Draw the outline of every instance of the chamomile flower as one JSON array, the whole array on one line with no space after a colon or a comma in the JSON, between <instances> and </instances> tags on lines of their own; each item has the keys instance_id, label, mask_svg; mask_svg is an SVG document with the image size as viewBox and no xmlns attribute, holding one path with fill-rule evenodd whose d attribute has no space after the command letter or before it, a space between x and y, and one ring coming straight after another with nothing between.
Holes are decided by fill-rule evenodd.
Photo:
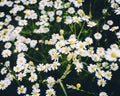
<instances>
[{"instance_id":1,"label":"chamomile flower","mask_svg":"<svg viewBox=\"0 0 120 96\"><path fill-rule=\"evenodd\" d=\"M71 16L66 16L65 22L63 23L67 24L71 24L73 21L73 20Z\"/></svg>"},{"instance_id":2,"label":"chamomile flower","mask_svg":"<svg viewBox=\"0 0 120 96\"><path fill-rule=\"evenodd\" d=\"M30 47L33 48L37 45L37 40L31 40L30 43Z\"/></svg>"},{"instance_id":3,"label":"chamomile flower","mask_svg":"<svg viewBox=\"0 0 120 96\"><path fill-rule=\"evenodd\" d=\"M81 63L76 63L75 66L76 66L75 69L77 72L81 72L83 68L83 64Z\"/></svg>"},{"instance_id":4,"label":"chamomile flower","mask_svg":"<svg viewBox=\"0 0 120 96\"><path fill-rule=\"evenodd\" d=\"M7 69L4 67L2 68L0 73L3 75L7 73Z\"/></svg>"},{"instance_id":5,"label":"chamomile flower","mask_svg":"<svg viewBox=\"0 0 120 96\"><path fill-rule=\"evenodd\" d=\"M55 79L51 76L49 76L46 81L47 81L47 86L50 88L52 88L55 83Z\"/></svg>"},{"instance_id":6,"label":"chamomile flower","mask_svg":"<svg viewBox=\"0 0 120 96\"><path fill-rule=\"evenodd\" d=\"M37 71L43 71L44 69L44 65L43 64L39 64L38 66L37 64Z\"/></svg>"},{"instance_id":7,"label":"chamomile flower","mask_svg":"<svg viewBox=\"0 0 120 96\"><path fill-rule=\"evenodd\" d=\"M104 56L105 55L105 51L103 47L98 47L97 50L97 54L100 56Z\"/></svg>"},{"instance_id":8,"label":"chamomile flower","mask_svg":"<svg viewBox=\"0 0 120 96\"><path fill-rule=\"evenodd\" d=\"M35 83L32 87L32 89L38 89L40 87L38 83Z\"/></svg>"},{"instance_id":9,"label":"chamomile flower","mask_svg":"<svg viewBox=\"0 0 120 96\"><path fill-rule=\"evenodd\" d=\"M61 65L60 64L59 62L53 62L51 65L52 70L56 70L55 69L57 70L59 68L57 67Z\"/></svg>"},{"instance_id":10,"label":"chamomile flower","mask_svg":"<svg viewBox=\"0 0 120 96\"><path fill-rule=\"evenodd\" d=\"M0 90L5 90L11 83L11 82L8 78L4 78L6 79L0 81Z\"/></svg>"},{"instance_id":11,"label":"chamomile flower","mask_svg":"<svg viewBox=\"0 0 120 96\"><path fill-rule=\"evenodd\" d=\"M97 83L98 85L104 87L106 84L106 80L102 79L99 79Z\"/></svg>"},{"instance_id":12,"label":"chamomile flower","mask_svg":"<svg viewBox=\"0 0 120 96\"><path fill-rule=\"evenodd\" d=\"M112 20L109 20L108 19L107 24L112 25L113 25L113 21Z\"/></svg>"},{"instance_id":13,"label":"chamomile flower","mask_svg":"<svg viewBox=\"0 0 120 96\"><path fill-rule=\"evenodd\" d=\"M40 89L35 89L34 90L33 89L31 93L32 95L30 96L40 96Z\"/></svg>"},{"instance_id":14,"label":"chamomile flower","mask_svg":"<svg viewBox=\"0 0 120 96\"><path fill-rule=\"evenodd\" d=\"M52 87L51 89L47 89L46 92L46 96L52 96L53 95L54 96L56 93L54 89Z\"/></svg>"},{"instance_id":15,"label":"chamomile flower","mask_svg":"<svg viewBox=\"0 0 120 96\"><path fill-rule=\"evenodd\" d=\"M102 38L102 34L98 32L94 34L94 38L97 40L100 40Z\"/></svg>"},{"instance_id":16,"label":"chamomile flower","mask_svg":"<svg viewBox=\"0 0 120 96\"><path fill-rule=\"evenodd\" d=\"M112 63L110 66L111 70L115 71L118 70L119 67L117 63Z\"/></svg>"},{"instance_id":17,"label":"chamomile flower","mask_svg":"<svg viewBox=\"0 0 120 96\"><path fill-rule=\"evenodd\" d=\"M2 56L5 58L9 57L10 55L11 57L12 52L9 50L7 49L2 51Z\"/></svg>"},{"instance_id":18,"label":"chamomile flower","mask_svg":"<svg viewBox=\"0 0 120 96\"><path fill-rule=\"evenodd\" d=\"M93 39L89 37L85 38L85 41L87 45L91 45L93 43Z\"/></svg>"},{"instance_id":19,"label":"chamomile flower","mask_svg":"<svg viewBox=\"0 0 120 96\"><path fill-rule=\"evenodd\" d=\"M4 46L7 50L8 49L13 45L9 42L8 42L7 43L6 42Z\"/></svg>"},{"instance_id":20,"label":"chamomile flower","mask_svg":"<svg viewBox=\"0 0 120 96\"><path fill-rule=\"evenodd\" d=\"M111 80L112 76L112 73L110 71L106 71L108 72L105 72L105 78L109 80Z\"/></svg>"},{"instance_id":21,"label":"chamomile flower","mask_svg":"<svg viewBox=\"0 0 120 96\"><path fill-rule=\"evenodd\" d=\"M101 92L100 91L99 96L108 96L106 92Z\"/></svg>"},{"instance_id":22,"label":"chamomile flower","mask_svg":"<svg viewBox=\"0 0 120 96\"><path fill-rule=\"evenodd\" d=\"M21 86L17 88L17 93L20 94L25 94L27 90L26 86L25 88L24 85L21 85Z\"/></svg>"},{"instance_id":23,"label":"chamomile flower","mask_svg":"<svg viewBox=\"0 0 120 96\"><path fill-rule=\"evenodd\" d=\"M120 0L114 0L119 4L120 4Z\"/></svg>"},{"instance_id":24,"label":"chamomile flower","mask_svg":"<svg viewBox=\"0 0 120 96\"><path fill-rule=\"evenodd\" d=\"M15 66L14 65L13 70L16 72L20 72L23 68L23 66L19 65Z\"/></svg>"},{"instance_id":25,"label":"chamomile flower","mask_svg":"<svg viewBox=\"0 0 120 96\"><path fill-rule=\"evenodd\" d=\"M27 20L20 20L19 23L20 26L26 26L27 24Z\"/></svg>"},{"instance_id":26,"label":"chamomile flower","mask_svg":"<svg viewBox=\"0 0 120 96\"><path fill-rule=\"evenodd\" d=\"M117 49L111 48L113 49L108 49L106 52L105 59L106 59L110 61L116 61L119 56L120 58L120 50L118 49Z\"/></svg>"},{"instance_id":27,"label":"chamomile flower","mask_svg":"<svg viewBox=\"0 0 120 96\"><path fill-rule=\"evenodd\" d=\"M75 11L74 7L70 7L68 10L69 15L70 14L74 14L75 12Z\"/></svg>"},{"instance_id":28,"label":"chamomile flower","mask_svg":"<svg viewBox=\"0 0 120 96\"><path fill-rule=\"evenodd\" d=\"M112 26L114 27L110 28L110 31L114 32L115 31L120 28L117 26Z\"/></svg>"},{"instance_id":29,"label":"chamomile flower","mask_svg":"<svg viewBox=\"0 0 120 96\"><path fill-rule=\"evenodd\" d=\"M47 63L47 64L44 65L44 72L52 71L51 70L51 65Z\"/></svg>"},{"instance_id":30,"label":"chamomile flower","mask_svg":"<svg viewBox=\"0 0 120 96\"><path fill-rule=\"evenodd\" d=\"M102 70L98 69L95 74L96 77L100 79L105 75L105 72Z\"/></svg>"},{"instance_id":31,"label":"chamomile flower","mask_svg":"<svg viewBox=\"0 0 120 96\"><path fill-rule=\"evenodd\" d=\"M37 74L35 73L31 73L31 76L29 77L29 81L34 82L37 80Z\"/></svg>"},{"instance_id":32,"label":"chamomile flower","mask_svg":"<svg viewBox=\"0 0 120 96\"><path fill-rule=\"evenodd\" d=\"M88 27L92 27L96 26L96 23L91 21L89 21L87 25Z\"/></svg>"},{"instance_id":33,"label":"chamomile flower","mask_svg":"<svg viewBox=\"0 0 120 96\"><path fill-rule=\"evenodd\" d=\"M88 67L88 71L91 73L95 72L97 68L97 66L92 64L91 63Z\"/></svg>"},{"instance_id":34,"label":"chamomile flower","mask_svg":"<svg viewBox=\"0 0 120 96\"><path fill-rule=\"evenodd\" d=\"M109 25L105 24L104 24L102 28L104 30L108 30L110 28Z\"/></svg>"}]
</instances>

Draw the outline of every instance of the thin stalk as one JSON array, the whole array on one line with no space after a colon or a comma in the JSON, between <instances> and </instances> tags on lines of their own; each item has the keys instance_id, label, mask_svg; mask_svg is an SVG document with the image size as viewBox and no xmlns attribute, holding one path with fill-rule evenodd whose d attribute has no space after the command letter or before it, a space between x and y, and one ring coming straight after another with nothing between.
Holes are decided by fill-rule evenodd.
<instances>
[{"instance_id":1,"label":"thin stalk","mask_svg":"<svg viewBox=\"0 0 120 96\"><path fill-rule=\"evenodd\" d=\"M92 17L92 6L91 2L93 1L90 1L90 8L89 15L91 19Z\"/></svg>"},{"instance_id":2,"label":"thin stalk","mask_svg":"<svg viewBox=\"0 0 120 96\"><path fill-rule=\"evenodd\" d=\"M79 39L80 36L84 28L85 24L85 22L83 22L83 24L79 33L77 38Z\"/></svg>"},{"instance_id":3,"label":"thin stalk","mask_svg":"<svg viewBox=\"0 0 120 96\"><path fill-rule=\"evenodd\" d=\"M68 96L63 84L61 80L59 80L59 83L65 95L66 96Z\"/></svg>"}]
</instances>

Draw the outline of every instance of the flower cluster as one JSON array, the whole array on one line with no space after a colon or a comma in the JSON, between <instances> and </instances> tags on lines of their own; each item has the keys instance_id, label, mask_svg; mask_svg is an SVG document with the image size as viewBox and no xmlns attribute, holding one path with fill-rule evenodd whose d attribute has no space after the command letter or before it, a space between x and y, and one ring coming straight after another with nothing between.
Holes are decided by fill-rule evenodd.
<instances>
[{"instance_id":1,"label":"flower cluster","mask_svg":"<svg viewBox=\"0 0 120 96\"><path fill-rule=\"evenodd\" d=\"M15 82L17 87L16 93L21 96L60 96L62 93L62 96L68 96L67 94L74 96L69 93L65 90L71 90L78 91L84 94L96 96L109 96L113 92L107 92L106 87L112 78L115 72L119 71L120 55L120 34L119 23L118 18L120 14L120 0L103 0L99 1L99 0L94 1L90 0L13 0L15 1L7 0L0 0L0 9L3 9L0 12L0 53L1 51L0 60L0 77L1 75L0 84L0 92L4 92L5 88L8 91L10 86ZM91 91L91 89L87 88L88 86L84 88L84 83L82 83L84 77L80 77L80 75L89 76L90 74L92 78L91 82L91 86L94 81L97 91ZM99 13L98 11L100 9L95 4L103 2L103 5L101 8ZM73 78L78 81L75 81L76 85L72 82ZM72 74L76 74L74 77ZM7 95L7 93L4 94Z\"/></svg>"}]
</instances>

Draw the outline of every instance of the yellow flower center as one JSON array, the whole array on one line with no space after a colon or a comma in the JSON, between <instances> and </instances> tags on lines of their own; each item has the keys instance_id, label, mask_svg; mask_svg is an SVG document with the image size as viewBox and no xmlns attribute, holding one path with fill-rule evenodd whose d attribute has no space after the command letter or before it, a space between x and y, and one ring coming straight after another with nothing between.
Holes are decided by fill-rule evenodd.
<instances>
[{"instance_id":1,"label":"yellow flower center","mask_svg":"<svg viewBox=\"0 0 120 96\"><path fill-rule=\"evenodd\" d=\"M48 91L48 94L51 95L53 94L52 91Z\"/></svg>"},{"instance_id":2,"label":"yellow flower center","mask_svg":"<svg viewBox=\"0 0 120 96\"><path fill-rule=\"evenodd\" d=\"M0 0L0 2L4 2L6 0Z\"/></svg>"},{"instance_id":3,"label":"yellow flower center","mask_svg":"<svg viewBox=\"0 0 120 96\"><path fill-rule=\"evenodd\" d=\"M77 0L78 4L81 4L82 2L82 0Z\"/></svg>"},{"instance_id":4,"label":"yellow flower center","mask_svg":"<svg viewBox=\"0 0 120 96\"><path fill-rule=\"evenodd\" d=\"M118 55L114 52L112 52L111 55L111 57L116 58L117 56Z\"/></svg>"},{"instance_id":5,"label":"yellow flower center","mask_svg":"<svg viewBox=\"0 0 120 96\"><path fill-rule=\"evenodd\" d=\"M79 83L77 83L76 86L78 89L81 88L81 84Z\"/></svg>"}]
</instances>

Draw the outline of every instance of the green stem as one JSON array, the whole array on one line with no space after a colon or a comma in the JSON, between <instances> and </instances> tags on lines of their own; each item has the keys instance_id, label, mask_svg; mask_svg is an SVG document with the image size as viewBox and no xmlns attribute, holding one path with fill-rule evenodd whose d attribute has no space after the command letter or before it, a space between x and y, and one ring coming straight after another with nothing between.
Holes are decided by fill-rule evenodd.
<instances>
[{"instance_id":1,"label":"green stem","mask_svg":"<svg viewBox=\"0 0 120 96\"><path fill-rule=\"evenodd\" d=\"M29 54L25 53L24 53L26 57L27 57L32 60L36 62L40 62L38 60L30 56Z\"/></svg>"},{"instance_id":2,"label":"green stem","mask_svg":"<svg viewBox=\"0 0 120 96\"><path fill-rule=\"evenodd\" d=\"M66 96L68 96L63 84L61 80L59 80L59 83L65 95Z\"/></svg>"},{"instance_id":3,"label":"green stem","mask_svg":"<svg viewBox=\"0 0 120 96\"><path fill-rule=\"evenodd\" d=\"M81 91L83 93L95 96L96 96L98 95L92 92L82 90L78 90Z\"/></svg>"},{"instance_id":4,"label":"green stem","mask_svg":"<svg viewBox=\"0 0 120 96\"><path fill-rule=\"evenodd\" d=\"M75 37L76 35L76 24L74 24L74 25Z\"/></svg>"},{"instance_id":5,"label":"green stem","mask_svg":"<svg viewBox=\"0 0 120 96\"><path fill-rule=\"evenodd\" d=\"M78 38L77 36L78 40L84 28L85 24L85 22L83 22L83 24L79 33Z\"/></svg>"},{"instance_id":6,"label":"green stem","mask_svg":"<svg viewBox=\"0 0 120 96\"><path fill-rule=\"evenodd\" d=\"M90 1L90 8L89 15L91 19L92 17L92 6L91 2L93 1Z\"/></svg>"}]
</instances>

